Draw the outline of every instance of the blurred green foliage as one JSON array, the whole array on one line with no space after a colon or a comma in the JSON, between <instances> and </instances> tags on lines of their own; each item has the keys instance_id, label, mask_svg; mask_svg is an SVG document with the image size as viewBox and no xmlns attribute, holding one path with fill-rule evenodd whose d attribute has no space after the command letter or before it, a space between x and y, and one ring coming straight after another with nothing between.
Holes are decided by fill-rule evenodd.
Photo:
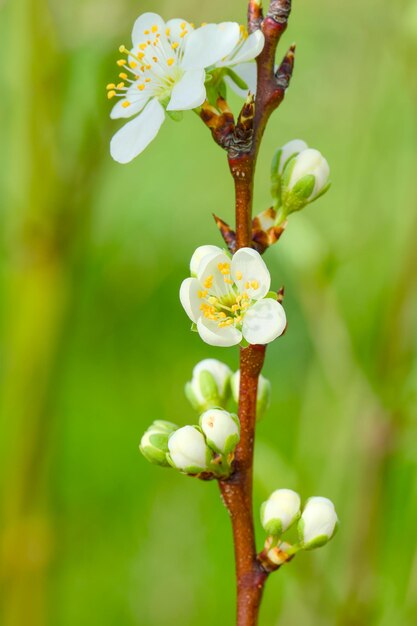
<instances>
[{"instance_id":1,"label":"blurred green foliage","mask_svg":"<svg viewBox=\"0 0 417 626\"><path fill-rule=\"evenodd\" d=\"M142 433L153 419L168 419L184 424L195 419L182 390L197 360L212 355L237 368L237 351L209 348L193 333L178 301L178 289L196 245L220 242L210 212L233 221L233 190L224 155L196 116L189 113L181 124L168 120L148 150L127 167L110 161L107 142L119 123L110 121L104 86L116 77L117 45L128 42L133 19L144 10L159 11L165 17L182 16L196 22L245 19L246 2L136 1L71 0L1 0L0 5L0 45L3 51L0 111L1 344L2 405L0 447L2 507L0 585L3 626L201 626L234 623L234 566L229 521L214 484L204 484L147 464L136 449ZM327 196L292 219L281 243L266 254L275 287L286 284L287 335L268 348L265 374L273 383L273 405L258 427L255 478L256 507L276 487L296 488L303 496L326 495L336 503L342 529L330 545L316 553L302 554L268 581L260 625L368 626L409 625L417 623L417 424L416 405L417 233L416 140L417 90L417 9L415 1L353 0L349 3L297 0L280 53L294 40L298 45L295 76L284 103L272 119L261 150L257 176L256 211L269 207L269 163L275 147L298 136L323 152L331 164L333 185Z\"/></svg>"}]
</instances>

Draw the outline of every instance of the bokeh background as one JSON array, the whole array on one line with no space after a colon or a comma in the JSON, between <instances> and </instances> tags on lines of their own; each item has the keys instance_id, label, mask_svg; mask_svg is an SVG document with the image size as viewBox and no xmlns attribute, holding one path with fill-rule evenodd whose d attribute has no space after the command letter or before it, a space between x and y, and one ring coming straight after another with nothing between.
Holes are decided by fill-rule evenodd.
<instances>
[{"instance_id":1,"label":"bokeh background","mask_svg":"<svg viewBox=\"0 0 417 626\"><path fill-rule=\"evenodd\" d=\"M196 419L182 392L197 360L214 356L237 368L237 350L210 349L192 332L178 299L178 289L196 245L221 243L210 212L233 221L233 189L224 156L198 118L190 112L180 124L168 120L146 153L125 167L111 161L107 144L120 123L110 120L104 86L117 76L118 45L128 43L133 20L145 9L199 21L245 20L246 1L134 0L0 0L1 85L0 142L1 432L0 436L1 504L0 622L4 626L203 626L234 621L234 570L229 520L215 487L147 464L136 449L143 430L156 417L188 424ZM333 187L321 201L293 217L283 240L266 254L275 287L286 286L287 335L269 347L264 373L273 383L272 407L258 427L255 475L255 507L277 487L297 488L303 496L324 495L334 500L342 523L334 542L318 552L302 554L268 581L260 622L261 626L407 626L417 622L417 360L416 320L417 308L417 164L416 141L417 85L417 3L413 0L353 0L346 2L297 0L279 53L295 40L298 44L295 77L283 105L272 119L262 147L257 175L256 211L269 207L269 164L275 147L298 136L323 152L331 163Z\"/></svg>"}]
</instances>

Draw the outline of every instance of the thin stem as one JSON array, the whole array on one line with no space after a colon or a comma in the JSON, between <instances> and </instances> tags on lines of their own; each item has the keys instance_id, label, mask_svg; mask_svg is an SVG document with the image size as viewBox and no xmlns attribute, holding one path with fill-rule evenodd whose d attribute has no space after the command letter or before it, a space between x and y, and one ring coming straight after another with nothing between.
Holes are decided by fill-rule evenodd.
<instances>
[{"instance_id":1,"label":"thin stem","mask_svg":"<svg viewBox=\"0 0 417 626\"><path fill-rule=\"evenodd\" d=\"M236 450L235 471L229 479L219 482L222 496L231 518L233 532L236 566L237 590L237 626L256 626L264 587L268 574L257 557L254 528L252 494L254 449L258 379L264 362L266 346L251 345L240 350L240 375L239 416L241 428L241 438ZM236 249L252 245L252 210L254 177L259 146L269 117L282 101L293 66L293 48L288 54L275 75L275 53L278 42L286 26L290 7L290 0L272 0L266 18L261 23L262 13L259 4L251 0L248 9L249 30L253 31L259 23L265 35L265 47L258 59L258 80L250 148L239 151L237 144L228 153L229 166L235 183L236 217Z\"/></svg>"}]
</instances>

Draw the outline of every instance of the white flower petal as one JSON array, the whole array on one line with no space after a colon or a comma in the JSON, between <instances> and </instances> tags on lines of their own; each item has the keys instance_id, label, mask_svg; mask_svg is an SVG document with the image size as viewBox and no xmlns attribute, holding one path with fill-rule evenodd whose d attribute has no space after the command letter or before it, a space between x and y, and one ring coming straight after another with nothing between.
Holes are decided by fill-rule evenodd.
<instances>
[{"instance_id":1,"label":"white flower petal","mask_svg":"<svg viewBox=\"0 0 417 626\"><path fill-rule=\"evenodd\" d=\"M195 323L201 315L200 306L201 302L198 296L198 291L202 288L198 280L194 278L187 278L182 283L180 289L180 301L185 311L191 320Z\"/></svg>"},{"instance_id":2,"label":"white flower petal","mask_svg":"<svg viewBox=\"0 0 417 626\"><path fill-rule=\"evenodd\" d=\"M230 274L222 274L219 268L220 265L228 264L230 266L231 262L230 258L222 251L207 255L201 260L198 270L198 279L203 287L205 287L205 281L211 277L212 286L208 288L209 293L219 297L223 297L232 293L232 286L225 281L225 278L230 280Z\"/></svg>"},{"instance_id":3,"label":"white flower petal","mask_svg":"<svg viewBox=\"0 0 417 626\"><path fill-rule=\"evenodd\" d=\"M194 109L202 104L206 98L205 77L205 73L204 69L197 69L195 70L186 71L182 78L176 83L172 91L170 101L167 107L167 110L177 111Z\"/></svg>"},{"instance_id":4,"label":"white flower petal","mask_svg":"<svg viewBox=\"0 0 417 626\"><path fill-rule=\"evenodd\" d=\"M165 22L157 13L147 12L138 17L134 25L132 32L132 40L133 46L136 46L145 40L149 39L149 34L152 33L152 28L156 26L159 33L165 33ZM150 31L150 33L145 33L145 31Z\"/></svg>"},{"instance_id":5,"label":"white flower petal","mask_svg":"<svg viewBox=\"0 0 417 626\"><path fill-rule=\"evenodd\" d=\"M231 54L229 59L221 61L217 64L218 68L223 66L230 67L253 60L261 53L265 43L265 38L261 30L257 30L248 37L240 47L235 54Z\"/></svg>"},{"instance_id":6,"label":"white flower petal","mask_svg":"<svg viewBox=\"0 0 417 626\"><path fill-rule=\"evenodd\" d=\"M192 256L190 263L190 270L192 275L196 276L198 272L199 265L202 259L209 254L214 254L212 253L218 254L222 252L222 249L217 246L211 245L202 245L197 248Z\"/></svg>"},{"instance_id":7,"label":"white flower petal","mask_svg":"<svg viewBox=\"0 0 417 626\"><path fill-rule=\"evenodd\" d=\"M181 66L185 69L191 69L206 68L214 64L230 54L237 44L240 37L240 28L238 24L233 22L226 22L219 24L208 24L193 31L187 38L184 50L184 55Z\"/></svg>"},{"instance_id":8,"label":"white flower petal","mask_svg":"<svg viewBox=\"0 0 417 626\"><path fill-rule=\"evenodd\" d=\"M168 34L167 36L172 43L179 44L179 47L183 46L190 33L194 30L193 26L189 23L182 19L177 18L169 20L166 24L166 31Z\"/></svg>"},{"instance_id":9,"label":"white flower petal","mask_svg":"<svg viewBox=\"0 0 417 626\"><path fill-rule=\"evenodd\" d=\"M266 298L257 302L249 308L244 317L242 330L244 338L251 344L268 344L282 334L286 326L286 319L285 312L281 304L271 298Z\"/></svg>"},{"instance_id":10,"label":"white flower petal","mask_svg":"<svg viewBox=\"0 0 417 626\"><path fill-rule=\"evenodd\" d=\"M213 346L224 347L230 347L239 344L242 338L242 333L233 326L230 326L219 328L218 323L201 316L197 322L197 328L202 340L208 344Z\"/></svg>"},{"instance_id":11,"label":"white flower petal","mask_svg":"<svg viewBox=\"0 0 417 626\"><path fill-rule=\"evenodd\" d=\"M120 163L128 163L143 151L156 136L165 118L165 112L158 100L154 98L147 105L141 113L135 118L123 126L113 137L110 144L110 150L112 158Z\"/></svg>"},{"instance_id":12,"label":"white flower petal","mask_svg":"<svg viewBox=\"0 0 417 626\"><path fill-rule=\"evenodd\" d=\"M132 117L141 111L145 106L149 100L152 95L148 92L145 94L140 93L136 88L136 94L127 92L126 98L120 99L116 104L111 111L110 115L111 119L126 118ZM129 106L123 106L123 103L127 101L131 102Z\"/></svg>"},{"instance_id":13,"label":"white flower petal","mask_svg":"<svg viewBox=\"0 0 417 626\"><path fill-rule=\"evenodd\" d=\"M232 264L231 269L232 277L241 292L245 291L251 299L259 300L265 297L270 288L270 275L266 265L259 253L251 248L242 248L235 253L232 259Z\"/></svg>"},{"instance_id":14,"label":"white flower petal","mask_svg":"<svg viewBox=\"0 0 417 626\"><path fill-rule=\"evenodd\" d=\"M257 66L255 62L249 62L234 66L233 70L248 86L248 90L244 90L237 86L235 82L228 76L225 77L226 82L232 89L236 93L245 99L249 90L252 94L256 94L257 86Z\"/></svg>"}]
</instances>

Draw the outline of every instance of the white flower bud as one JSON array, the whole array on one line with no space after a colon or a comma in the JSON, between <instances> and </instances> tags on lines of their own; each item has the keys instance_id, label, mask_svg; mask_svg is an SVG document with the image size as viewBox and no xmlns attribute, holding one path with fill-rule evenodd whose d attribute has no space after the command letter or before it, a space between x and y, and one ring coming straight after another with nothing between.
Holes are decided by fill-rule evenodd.
<instances>
[{"instance_id":1,"label":"white flower bud","mask_svg":"<svg viewBox=\"0 0 417 626\"><path fill-rule=\"evenodd\" d=\"M329 177L330 171L328 163L318 150L308 148L289 160L284 170L283 181L282 201L287 214L299 210L309 203L312 202L325 192L329 186Z\"/></svg>"},{"instance_id":2,"label":"white flower bud","mask_svg":"<svg viewBox=\"0 0 417 626\"><path fill-rule=\"evenodd\" d=\"M257 419L261 419L266 410L269 408L271 396L271 382L261 374L258 380L257 403ZM233 399L237 404L239 400L240 374L240 370L239 370L233 374L230 381Z\"/></svg>"},{"instance_id":3,"label":"white flower bud","mask_svg":"<svg viewBox=\"0 0 417 626\"><path fill-rule=\"evenodd\" d=\"M261 523L266 532L270 535L279 536L289 528L298 518L300 514L300 506L301 502L300 497L297 493L289 489L280 489L273 492L266 502L261 505Z\"/></svg>"},{"instance_id":4,"label":"white flower bud","mask_svg":"<svg viewBox=\"0 0 417 626\"><path fill-rule=\"evenodd\" d=\"M185 385L185 393L193 408L200 412L212 407L220 407L224 406L228 398L229 392L229 383L232 372L227 365L215 359L205 359L196 365L193 371L192 380Z\"/></svg>"},{"instance_id":5,"label":"white flower bud","mask_svg":"<svg viewBox=\"0 0 417 626\"><path fill-rule=\"evenodd\" d=\"M166 456L168 451L168 439L171 433L173 433L179 427L171 422L161 420L157 420L147 430L142 437L139 448L144 457L151 463L163 466L169 466Z\"/></svg>"},{"instance_id":6,"label":"white flower bud","mask_svg":"<svg viewBox=\"0 0 417 626\"><path fill-rule=\"evenodd\" d=\"M199 264L202 259L209 254L219 252L219 247L212 245L202 245L196 249L191 259L190 264L190 270L191 276L197 276Z\"/></svg>"},{"instance_id":7,"label":"white flower bud","mask_svg":"<svg viewBox=\"0 0 417 626\"><path fill-rule=\"evenodd\" d=\"M312 549L326 544L333 536L337 530L338 518L333 504L329 499L322 497L312 497L307 501L298 525L300 539L305 549Z\"/></svg>"},{"instance_id":8,"label":"white flower bud","mask_svg":"<svg viewBox=\"0 0 417 626\"><path fill-rule=\"evenodd\" d=\"M211 460L211 453L206 443L204 436L196 426L185 426L175 431L169 438L168 443L169 454L167 456L168 460L172 466L182 471L192 474L197 474L206 470Z\"/></svg>"},{"instance_id":9,"label":"white flower bud","mask_svg":"<svg viewBox=\"0 0 417 626\"><path fill-rule=\"evenodd\" d=\"M281 175L288 161L293 157L308 149L308 145L304 141L299 139L294 139L296 140L292 140L281 147L277 150L274 156L273 168L275 164L276 172Z\"/></svg>"},{"instance_id":10,"label":"white flower bud","mask_svg":"<svg viewBox=\"0 0 417 626\"><path fill-rule=\"evenodd\" d=\"M201 415L200 420L200 425L205 436L208 444L215 452L225 456L231 453L235 448L239 440L240 432L240 427L238 417L224 410L216 409L210 409Z\"/></svg>"}]
</instances>

